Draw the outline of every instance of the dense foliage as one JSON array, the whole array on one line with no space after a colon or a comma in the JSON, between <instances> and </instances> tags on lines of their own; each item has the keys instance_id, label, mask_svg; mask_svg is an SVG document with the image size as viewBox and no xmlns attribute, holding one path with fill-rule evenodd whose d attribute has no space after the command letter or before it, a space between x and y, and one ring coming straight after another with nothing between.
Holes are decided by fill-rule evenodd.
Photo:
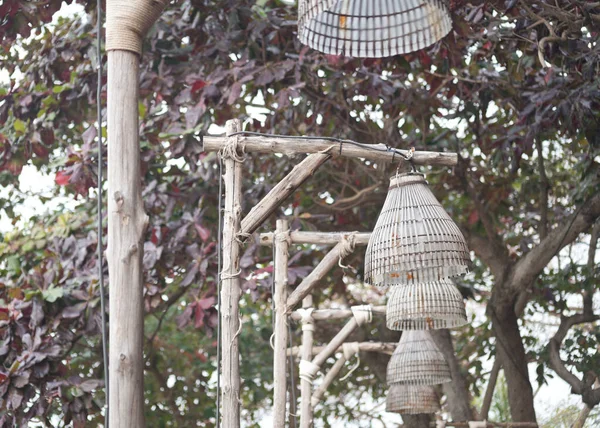
<instances>
[{"instance_id":1,"label":"dense foliage","mask_svg":"<svg viewBox=\"0 0 600 428\"><path fill-rule=\"evenodd\" d=\"M144 247L146 322L146 401L154 426L207 426L214 423L215 301L218 165L215 155L202 152L201 134L235 116L244 119L248 130L288 134L326 135L420 149L458 151L462 161L454 171L437 168L427 172L432 188L464 232L477 259L476 268L461 285L471 300L488 306L486 318L454 334L459 365L473 396L482 396L489 369L485 361L497 357L504 367L511 420L535 420L532 389L561 369L570 370L581 384L571 385L590 407L600 402L600 393L591 386L600 369L596 351L600 338L589 330L599 311L592 298L598 287L598 267L579 243L591 241L589 233L600 212L600 78L600 4L575 0L495 1L452 2L454 29L442 42L423 52L381 60L363 60L322 55L300 45L295 36L296 6L280 0L184 0L168 7L146 40L141 63L140 120L145 208L151 219ZM26 426L29 421L78 426L100 422L103 402L95 222L96 150L95 111L96 65L93 3L86 10L51 20L61 1L49 0L41 7L25 0L5 0L0 7L0 62L10 77L0 88L0 207L15 229L4 234L0 246L0 425ZM385 196L386 180L395 167L339 158L330 161L276 213L290 217L294 228L329 230L370 230ZM249 426L261 420L270 404L270 252L249 244L243 258L244 292L242 336L243 416ZM347 382L331 388L336 397L316 410L325 425L330 414L368 426L381 415L351 404L385 396L383 381L385 362L375 355L363 356L363 365ZM284 157L247 157L244 200L246 212L298 161ZM349 260L352 270L333 272L316 304L352 304L377 295L360 284L362 253ZM53 195L44 195L42 203L67 198L75 202L24 218L18 207L35 196L21 190L19 181L25 166L56 180ZM539 321L564 323L563 366L552 364L552 344L536 331ZM299 280L325 251L298 248L290 271ZM378 325L358 338L377 340L396 337ZM319 340L330 338L337 326L324 323ZM529 379L527 361L538 364L538 379ZM273 228L275 215L264 229Z\"/></svg>"}]
</instances>

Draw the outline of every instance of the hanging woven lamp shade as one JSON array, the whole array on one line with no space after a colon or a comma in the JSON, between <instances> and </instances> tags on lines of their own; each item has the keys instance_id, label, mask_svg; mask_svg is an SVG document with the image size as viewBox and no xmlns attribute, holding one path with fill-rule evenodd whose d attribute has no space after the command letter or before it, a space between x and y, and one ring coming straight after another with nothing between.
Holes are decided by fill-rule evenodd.
<instances>
[{"instance_id":1,"label":"hanging woven lamp shade","mask_svg":"<svg viewBox=\"0 0 600 428\"><path fill-rule=\"evenodd\" d=\"M402 333L398 346L394 352L388 364L387 371L387 381L388 385L400 384L405 385L434 385L451 381L451 376L449 367L443 356L442 352L438 349L428 331L409 330Z\"/></svg>"},{"instance_id":2,"label":"hanging woven lamp shade","mask_svg":"<svg viewBox=\"0 0 600 428\"><path fill-rule=\"evenodd\" d=\"M469 271L470 261L468 249L462 233L437 200L429 188L422 173L406 173L392 177L387 197L368 244L365 259L365 279L367 283L383 286L412 283L431 282L463 274Z\"/></svg>"},{"instance_id":3,"label":"hanging woven lamp shade","mask_svg":"<svg viewBox=\"0 0 600 428\"><path fill-rule=\"evenodd\" d=\"M448 34L452 26L447 0L299 0L298 23L298 37L302 43L323 53L365 58L375 58L392 56L417 51L433 44Z\"/></svg>"},{"instance_id":4,"label":"hanging woven lamp shade","mask_svg":"<svg viewBox=\"0 0 600 428\"><path fill-rule=\"evenodd\" d=\"M392 330L422 330L455 328L467 324L467 318L463 298L460 292L450 279L443 279L438 281L414 284L405 284L392 287L387 304L386 315L386 323L388 328Z\"/></svg>"},{"instance_id":5,"label":"hanging woven lamp shade","mask_svg":"<svg viewBox=\"0 0 600 428\"><path fill-rule=\"evenodd\" d=\"M386 411L404 414L429 414L437 412L440 408L440 403L439 398L433 386L408 385L394 384L389 389L386 399Z\"/></svg>"}]
</instances>

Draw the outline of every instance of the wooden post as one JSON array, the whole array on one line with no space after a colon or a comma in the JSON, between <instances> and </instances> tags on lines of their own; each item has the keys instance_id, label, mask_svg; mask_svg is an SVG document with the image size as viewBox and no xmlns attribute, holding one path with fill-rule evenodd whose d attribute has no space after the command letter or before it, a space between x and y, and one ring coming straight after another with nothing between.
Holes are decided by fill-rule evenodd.
<instances>
[{"instance_id":1,"label":"wooden post","mask_svg":"<svg viewBox=\"0 0 600 428\"><path fill-rule=\"evenodd\" d=\"M109 424L111 428L144 426L143 370L143 282L142 278L143 236L148 223L148 218L144 211L141 193L141 183L138 118L139 58L138 53L122 50L108 51L108 101L107 105L108 159L108 233L107 256L110 277L109 292L110 324L109 373L110 392L109 403Z\"/></svg>"},{"instance_id":2,"label":"wooden post","mask_svg":"<svg viewBox=\"0 0 600 428\"><path fill-rule=\"evenodd\" d=\"M300 424L300 428L311 428L313 421L313 412L311 403L312 389L312 383L306 379L301 378L301 403ZM314 322L310 316L310 322L307 320L303 320L302 327L302 339L301 358L302 360L311 361L312 359L313 335L314 331ZM302 304L303 309L306 310L312 308L313 302L312 295L308 295L303 299Z\"/></svg>"},{"instance_id":3,"label":"wooden post","mask_svg":"<svg viewBox=\"0 0 600 428\"><path fill-rule=\"evenodd\" d=\"M242 163L236 160L237 150L235 143L237 137L233 135L230 139L229 150L224 150L224 186L225 192L222 246L223 250L223 261L220 314L222 326L222 419L224 428L240 428L240 385L238 331L239 327L239 301L241 293L239 277L240 263L240 247L237 235L240 229L241 217L242 183ZM226 131L228 135L240 131L242 127L238 119L226 121Z\"/></svg>"},{"instance_id":4,"label":"wooden post","mask_svg":"<svg viewBox=\"0 0 600 428\"><path fill-rule=\"evenodd\" d=\"M274 243L275 255L274 263L275 273L274 283L275 289L273 298L275 303L274 358L274 399L273 426L276 428L284 427L286 417L287 367L287 357L286 352L288 340L287 313L286 307L288 276L288 271L289 225L287 220L278 219L276 223L276 230Z\"/></svg>"}]
</instances>

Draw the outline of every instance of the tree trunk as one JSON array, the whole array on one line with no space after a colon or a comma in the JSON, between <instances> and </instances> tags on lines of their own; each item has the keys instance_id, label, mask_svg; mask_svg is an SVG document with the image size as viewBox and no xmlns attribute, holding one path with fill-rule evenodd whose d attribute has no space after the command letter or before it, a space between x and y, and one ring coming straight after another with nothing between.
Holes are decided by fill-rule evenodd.
<instances>
[{"instance_id":1,"label":"tree trunk","mask_svg":"<svg viewBox=\"0 0 600 428\"><path fill-rule=\"evenodd\" d=\"M533 392L529 378L527 361L524 347L513 302L501 305L495 304L498 300L494 294L488 306L492 320L492 324L497 343L496 344L497 357L501 361L507 383L508 393L512 422L537 422L533 403ZM497 289L503 289L497 286L501 284L496 284Z\"/></svg>"},{"instance_id":2,"label":"tree trunk","mask_svg":"<svg viewBox=\"0 0 600 428\"><path fill-rule=\"evenodd\" d=\"M445 329L443 330L435 330L431 331L432 336L436 344L444 356L450 367L452 378L452 382L443 384L443 391L446 396L453 422L473 420L473 414L470 405L470 396L468 388L468 383L462 371L454 350L451 334L449 330Z\"/></svg>"},{"instance_id":3,"label":"tree trunk","mask_svg":"<svg viewBox=\"0 0 600 428\"><path fill-rule=\"evenodd\" d=\"M402 415L403 422L403 426L409 428L430 428L431 416L427 414L421 414L417 415Z\"/></svg>"}]
</instances>

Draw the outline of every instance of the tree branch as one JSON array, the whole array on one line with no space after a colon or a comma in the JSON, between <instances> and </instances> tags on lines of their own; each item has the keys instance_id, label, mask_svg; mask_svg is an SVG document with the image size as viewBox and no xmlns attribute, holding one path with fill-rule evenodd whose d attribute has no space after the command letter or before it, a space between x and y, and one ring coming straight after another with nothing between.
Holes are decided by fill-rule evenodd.
<instances>
[{"instance_id":1,"label":"tree branch","mask_svg":"<svg viewBox=\"0 0 600 428\"><path fill-rule=\"evenodd\" d=\"M588 384L569 371L560 357L560 347L570 328L578 324L587 323L597 321L600 317L596 315L582 314L575 315L561 318L561 323L557 332L550 341L548 346L549 356L549 365L560 377L570 385L574 394L582 395L582 398L585 403L593 407L600 402L600 389L593 389L591 384Z\"/></svg>"},{"instance_id":2,"label":"tree branch","mask_svg":"<svg viewBox=\"0 0 600 428\"><path fill-rule=\"evenodd\" d=\"M548 177L547 177L544 163L542 143L538 137L535 139L538 161L538 165L542 189L540 201L540 221L539 230L540 240L545 239L547 235L548 221L548 195L550 188Z\"/></svg>"},{"instance_id":3,"label":"tree branch","mask_svg":"<svg viewBox=\"0 0 600 428\"><path fill-rule=\"evenodd\" d=\"M574 241L580 233L584 232L589 229L600 215L600 191L595 194L553 230L535 247L518 261L513 270L513 277L509 284L516 288L515 292L521 291L534 281L536 277L540 274L550 261L560 250Z\"/></svg>"},{"instance_id":4,"label":"tree branch","mask_svg":"<svg viewBox=\"0 0 600 428\"><path fill-rule=\"evenodd\" d=\"M496 282L501 283L507 266L510 266L512 262L504 257L505 253L506 252L498 250L495 246L490 245L489 239L480 236L461 226L461 230L466 240L469 248L474 251L478 258L480 258L490 269L496 280Z\"/></svg>"}]
</instances>

